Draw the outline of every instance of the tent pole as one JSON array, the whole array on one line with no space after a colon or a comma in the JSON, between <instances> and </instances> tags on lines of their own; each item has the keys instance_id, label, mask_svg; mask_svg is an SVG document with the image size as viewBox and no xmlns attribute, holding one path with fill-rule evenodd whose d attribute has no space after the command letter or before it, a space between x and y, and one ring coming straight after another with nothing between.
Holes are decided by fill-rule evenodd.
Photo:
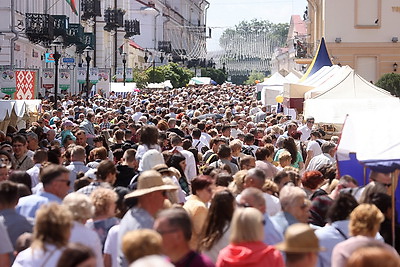
<instances>
[{"instance_id":1,"label":"tent pole","mask_svg":"<svg viewBox=\"0 0 400 267\"><path fill-rule=\"evenodd\" d=\"M395 194L396 186L398 181L397 180L396 173L398 172L393 172L391 173L392 179L391 193L392 207L392 218L391 222L392 230L392 246L395 247L396 238L395 231L396 216L395 198Z\"/></svg>"},{"instance_id":2,"label":"tent pole","mask_svg":"<svg viewBox=\"0 0 400 267\"><path fill-rule=\"evenodd\" d=\"M362 185L366 185L367 183L366 179L368 178L366 178L367 174L367 169L364 165L363 168L363 174L364 178L363 176L364 180L364 184Z\"/></svg>"}]
</instances>

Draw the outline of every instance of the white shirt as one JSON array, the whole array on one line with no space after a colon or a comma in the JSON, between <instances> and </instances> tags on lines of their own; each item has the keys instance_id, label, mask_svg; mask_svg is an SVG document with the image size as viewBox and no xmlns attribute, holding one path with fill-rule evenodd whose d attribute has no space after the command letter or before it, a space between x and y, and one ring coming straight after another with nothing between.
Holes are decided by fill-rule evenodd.
<instances>
[{"instance_id":1,"label":"white shirt","mask_svg":"<svg viewBox=\"0 0 400 267\"><path fill-rule=\"evenodd\" d=\"M65 248L57 249L54 245L46 244L45 243L46 251L45 253L43 249L37 248L33 249L30 247L24 250L18 254L12 266L13 267L36 267L41 266L52 267L56 267L59 259L64 249Z\"/></svg>"},{"instance_id":2,"label":"white shirt","mask_svg":"<svg viewBox=\"0 0 400 267\"><path fill-rule=\"evenodd\" d=\"M109 254L111 257L111 267L118 267L118 259L117 261L118 255L118 234L120 226L118 225L113 225L115 226L111 227L107 235L104 246L104 251L103 249L104 254Z\"/></svg>"},{"instance_id":3,"label":"white shirt","mask_svg":"<svg viewBox=\"0 0 400 267\"><path fill-rule=\"evenodd\" d=\"M185 150L180 146L177 146L176 149L178 151L185 157L186 161L186 167L184 171L186 177L189 182L197 176L196 164L194 156L192 152ZM171 152L175 149L173 149L169 151Z\"/></svg>"},{"instance_id":4,"label":"white shirt","mask_svg":"<svg viewBox=\"0 0 400 267\"><path fill-rule=\"evenodd\" d=\"M336 166L336 160L327 153L324 153L314 157L310 160L309 164L306 169L307 171L318 170L322 167L326 165L331 165Z\"/></svg>"},{"instance_id":5,"label":"white shirt","mask_svg":"<svg viewBox=\"0 0 400 267\"><path fill-rule=\"evenodd\" d=\"M31 186L32 188L36 186L39 182L39 174L41 165L42 164L38 163L34 165L35 166L31 168L26 171L30 176L31 178L32 186Z\"/></svg>"},{"instance_id":6,"label":"white shirt","mask_svg":"<svg viewBox=\"0 0 400 267\"><path fill-rule=\"evenodd\" d=\"M319 144L319 143L313 140L310 140L307 146L306 150L307 152L309 151L313 151L313 157L317 156L323 153L322 152L320 145Z\"/></svg>"},{"instance_id":7,"label":"white shirt","mask_svg":"<svg viewBox=\"0 0 400 267\"><path fill-rule=\"evenodd\" d=\"M267 213L269 216L273 216L277 214L277 213L281 211L281 205L279 200L280 199L276 197L267 193L264 193L264 197L266 202L267 212Z\"/></svg>"},{"instance_id":8,"label":"white shirt","mask_svg":"<svg viewBox=\"0 0 400 267\"><path fill-rule=\"evenodd\" d=\"M69 241L72 242L76 243L80 243L89 247L94 251L96 255L97 267L102 267L104 266L103 262L102 251L102 245L99 238L98 234L84 225L78 222L74 221L73 226L71 231L71 235Z\"/></svg>"},{"instance_id":9,"label":"white shirt","mask_svg":"<svg viewBox=\"0 0 400 267\"><path fill-rule=\"evenodd\" d=\"M201 149L204 147L208 147L207 145L200 140L198 139L193 139L192 144L192 146L198 150L198 152L202 153L201 152Z\"/></svg>"},{"instance_id":10,"label":"white shirt","mask_svg":"<svg viewBox=\"0 0 400 267\"><path fill-rule=\"evenodd\" d=\"M307 124L300 126L298 129L302 134L300 138L300 141L304 142L307 141L310 136L312 129L308 128L307 125Z\"/></svg>"},{"instance_id":11,"label":"white shirt","mask_svg":"<svg viewBox=\"0 0 400 267\"><path fill-rule=\"evenodd\" d=\"M211 136L207 133L206 132L202 132L201 135L200 140L205 144L208 146L209 146L211 140Z\"/></svg>"},{"instance_id":12,"label":"white shirt","mask_svg":"<svg viewBox=\"0 0 400 267\"><path fill-rule=\"evenodd\" d=\"M281 211L281 205L279 200L280 199L267 193L264 193L264 197L265 199L267 212L266 213L270 216L276 215L277 213ZM238 196L237 194L236 201L238 203L240 203L241 195L240 193Z\"/></svg>"},{"instance_id":13,"label":"white shirt","mask_svg":"<svg viewBox=\"0 0 400 267\"><path fill-rule=\"evenodd\" d=\"M139 120L139 118L144 114L141 112L137 112L132 115L132 119L137 123Z\"/></svg>"}]
</instances>

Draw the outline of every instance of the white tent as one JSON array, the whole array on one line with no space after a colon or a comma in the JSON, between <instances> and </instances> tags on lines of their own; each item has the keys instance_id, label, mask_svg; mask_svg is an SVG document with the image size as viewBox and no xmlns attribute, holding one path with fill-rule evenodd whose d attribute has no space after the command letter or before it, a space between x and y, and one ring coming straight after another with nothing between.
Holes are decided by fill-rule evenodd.
<instances>
[{"instance_id":1,"label":"white tent","mask_svg":"<svg viewBox=\"0 0 400 267\"><path fill-rule=\"evenodd\" d=\"M347 114L359 111L378 111L383 109L390 110L400 107L400 102L399 98L393 96L388 92L370 83L357 74L350 67L346 66L341 68L341 70L337 72L328 80L320 86L313 89L305 94L304 111L304 116L314 116L317 123L328 123L343 124Z\"/></svg>"},{"instance_id":2,"label":"white tent","mask_svg":"<svg viewBox=\"0 0 400 267\"><path fill-rule=\"evenodd\" d=\"M26 123L28 119L35 120L38 115L38 111L40 107L41 100L0 100L0 130L5 131L9 125L16 127L19 129L26 128Z\"/></svg>"},{"instance_id":3,"label":"white tent","mask_svg":"<svg viewBox=\"0 0 400 267\"><path fill-rule=\"evenodd\" d=\"M277 72L267 79L262 83L257 84L256 86L256 90L257 92L261 92L261 101L264 106L273 105L277 104L276 103L275 97L283 93L283 87L284 83L288 83L289 81L279 73Z\"/></svg>"},{"instance_id":4,"label":"white tent","mask_svg":"<svg viewBox=\"0 0 400 267\"><path fill-rule=\"evenodd\" d=\"M189 85L206 85L211 84L211 78L209 77L194 77L189 81Z\"/></svg>"},{"instance_id":5,"label":"white tent","mask_svg":"<svg viewBox=\"0 0 400 267\"><path fill-rule=\"evenodd\" d=\"M393 117L388 116L387 110L388 109L370 112L354 112L349 114L346 119L337 153L339 160L349 160L349 153L357 153L357 159L364 162L381 160L379 161L400 160L400 140L397 135L400 131L400 124L396 123L393 123ZM390 111L393 114L400 114L400 106ZM376 129L379 129L378 139Z\"/></svg>"},{"instance_id":6,"label":"white tent","mask_svg":"<svg viewBox=\"0 0 400 267\"><path fill-rule=\"evenodd\" d=\"M289 73L289 74L285 76L285 78L287 81L291 83L295 83L299 81L300 77L299 77L295 74L292 72Z\"/></svg>"},{"instance_id":7,"label":"white tent","mask_svg":"<svg viewBox=\"0 0 400 267\"><path fill-rule=\"evenodd\" d=\"M124 99L128 93L132 93L133 94L137 88L136 83L125 83L125 87L123 83L111 83L110 86L110 91L107 95L108 98L110 92L112 92L112 91L116 93L116 95L122 95Z\"/></svg>"}]
</instances>

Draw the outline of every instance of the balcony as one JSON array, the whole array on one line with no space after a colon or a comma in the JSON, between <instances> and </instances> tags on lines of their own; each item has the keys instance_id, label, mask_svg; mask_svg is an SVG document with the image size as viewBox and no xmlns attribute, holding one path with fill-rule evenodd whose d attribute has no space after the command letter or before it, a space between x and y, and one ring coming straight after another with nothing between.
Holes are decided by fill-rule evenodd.
<instances>
[{"instance_id":1,"label":"balcony","mask_svg":"<svg viewBox=\"0 0 400 267\"><path fill-rule=\"evenodd\" d=\"M309 64L312 62L314 49L314 45L313 43L309 43L299 40L294 40L294 44L293 45L295 52L295 62L298 64Z\"/></svg>"},{"instance_id":2,"label":"balcony","mask_svg":"<svg viewBox=\"0 0 400 267\"><path fill-rule=\"evenodd\" d=\"M26 24L25 32L29 40L33 43L37 44L42 42L47 44L54 39L54 17L48 14L26 13L25 16L25 26Z\"/></svg>"}]
</instances>

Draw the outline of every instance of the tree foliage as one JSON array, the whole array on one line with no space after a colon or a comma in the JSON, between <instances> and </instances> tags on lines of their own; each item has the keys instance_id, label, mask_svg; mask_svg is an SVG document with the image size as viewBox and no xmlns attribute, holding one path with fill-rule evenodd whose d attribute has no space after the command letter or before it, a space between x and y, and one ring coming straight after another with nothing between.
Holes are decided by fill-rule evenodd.
<instances>
[{"instance_id":1,"label":"tree foliage","mask_svg":"<svg viewBox=\"0 0 400 267\"><path fill-rule=\"evenodd\" d=\"M208 68L201 68L201 76L204 77L209 77L216 82L216 83L221 85L222 84L227 80L227 76L226 73L222 72L224 71L220 69Z\"/></svg>"},{"instance_id":2,"label":"tree foliage","mask_svg":"<svg viewBox=\"0 0 400 267\"><path fill-rule=\"evenodd\" d=\"M398 98L400 95L400 74L394 73L388 73L386 74L385 74L377 81L375 85L388 91L393 95L397 96Z\"/></svg>"},{"instance_id":3,"label":"tree foliage","mask_svg":"<svg viewBox=\"0 0 400 267\"><path fill-rule=\"evenodd\" d=\"M148 83L158 83L163 82L167 80L170 80L174 88L186 86L194 75L190 70L184 67L180 67L177 63L172 63L172 62L168 64L154 67L152 66L145 70L135 69L134 72L134 80L139 88L143 88L147 86Z\"/></svg>"},{"instance_id":4,"label":"tree foliage","mask_svg":"<svg viewBox=\"0 0 400 267\"><path fill-rule=\"evenodd\" d=\"M265 75L265 74L261 72L251 71L253 72L249 75L248 79L244 82L244 84L249 85L253 85L256 83L256 79L257 80L261 82L264 81Z\"/></svg>"}]
</instances>

